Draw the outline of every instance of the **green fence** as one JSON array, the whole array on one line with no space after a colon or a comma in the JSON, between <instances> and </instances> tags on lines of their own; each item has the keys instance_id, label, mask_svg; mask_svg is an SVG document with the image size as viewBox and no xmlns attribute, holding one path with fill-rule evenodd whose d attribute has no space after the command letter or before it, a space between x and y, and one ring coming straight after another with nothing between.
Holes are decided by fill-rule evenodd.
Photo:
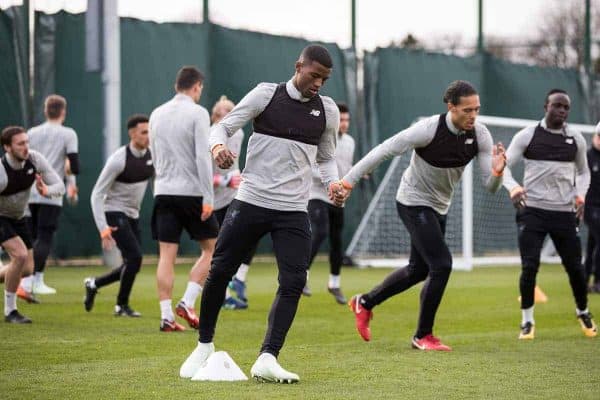
<instances>
[{"instance_id":1,"label":"green fence","mask_svg":"<svg viewBox=\"0 0 600 400\"><path fill-rule=\"evenodd\" d=\"M26 125L26 110L27 105L23 104L23 91L27 90L24 85L23 79L25 78L22 67L22 53L23 49L19 37L22 7L10 9L0 13L0 129L8 125Z\"/></svg>"},{"instance_id":2,"label":"green fence","mask_svg":"<svg viewBox=\"0 0 600 400\"><path fill-rule=\"evenodd\" d=\"M446 107L442 100L443 94L449 83L458 79L471 81L478 89L482 105L481 114L515 118L541 119L544 113L543 108L545 96L549 89L556 87L566 89L569 93L572 101L571 122L588 123L588 103L577 72L555 68L542 68L510 63L487 55L477 55L469 57L460 57L418 50L395 48L380 48L365 56L365 90L367 109L367 131L365 136L372 147L410 125L416 118L444 112ZM377 183L387 169L388 161L373 175Z\"/></svg>"},{"instance_id":3,"label":"green fence","mask_svg":"<svg viewBox=\"0 0 600 400\"><path fill-rule=\"evenodd\" d=\"M369 121L370 139L377 143L410 125L416 118L443 112L446 107L442 100L443 93L450 82L458 79L471 81L479 89L482 107L481 114L515 118L541 119L543 115L544 98L549 89L556 87L563 88L569 92L572 101L571 122L588 123L587 114L588 102L576 71L553 68L544 68L515 64L500 60L488 55L482 56L460 57L422 51L396 48L380 48L366 57L366 84L369 108Z\"/></svg>"},{"instance_id":4,"label":"green fence","mask_svg":"<svg viewBox=\"0 0 600 400\"><path fill-rule=\"evenodd\" d=\"M577 71L554 68L543 68L511 63L487 55L484 66L484 81L482 99L484 106L483 113L489 115L529 119L541 119L544 113L543 106L546 93L552 88L562 88L569 93L572 103L572 108L569 118L570 122L583 123L596 123L588 118L589 104Z\"/></svg>"},{"instance_id":5,"label":"green fence","mask_svg":"<svg viewBox=\"0 0 600 400\"><path fill-rule=\"evenodd\" d=\"M480 90L483 114L521 118L542 118L544 94L552 87L561 87L569 92L573 102L571 121L586 123L588 105L577 71L511 64L488 55L462 57L396 48L379 49L364 56L364 85L361 99L354 83L357 67L352 53L343 51L334 44L325 44L333 57L334 71L323 92L338 101L347 101L351 106L353 117L351 132L357 143L356 160L375 145L407 126L418 117L445 111L441 96L450 81L466 78ZM103 107L101 74L85 72L85 19L83 14L74 15L62 12L52 15L36 14L34 97L30 105L21 99L29 86L22 68L23 39L18 24L23 24L21 7L0 11L0 125L38 123L42 118L41 105L46 95L55 91L68 99L67 125L73 127L79 134L82 170L79 180L81 201L77 207L66 206L57 237L56 255L62 257L99 254L99 242L89 206L89 195L102 166L102 125ZM308 44L306 40L231 29L211 24L157 23L122 17L120 24L121 34L121 86L122 123L133 113L148 113L174 95L173 86L175 74L182 65L191 64L199 67L207 77L201 104L209 109L223 93L236 102L254 86L262 81L279 82L289 79L294 74L294 64L301 49ZM346 212L345 239L350 238L367 206L374 188L386 169L383 164L369 181L362 181L350 200ZM156 248L149 235L151 197L148 193L141 214L145 252L153 253ZM198 253L194 243L184 239L182 253ZM261 246L262 251L271 251L267 240ZM122 143L127 141L126 130L122 128ZM252 128L247 125L245 145Z\"/></svg>"},{"instance_id":6,"label":"green fence","mask_svg":"<svg viewBox=\"0 0 600 400\"><path fill-rule=\"evenodd\" d=\"M277 82L288 80L294 74L294 65L299 53L309 42L305 40L229 29L214 25L170 23L160 24L123 17L121 21L121 83L122 121L134 113L150 113L157 106L169 100L174 94L173 84L176 72L183 65L196 65L207 75L201 104L209 109L223 93L236 102L258 83L266 81ZM85 72L85 19L83 14L74 15L62 12L54 15L37 14L36 41L46 47L39 49L40 57L50 61L37 68L36 80L45 84L40 91L54 91L68 98L68 114L66 124L78 132L82 165L79 181L81 197L79 205L74 208L66 206L57 237L56 254L60 257L98 254L99 242L90 211L89 194L102 167L102 118L103 112L101 74ZM335 44L325 44L331 52L335 66L335 72L323 92L340 101L347 101L344 61L344 54ZM147 193L140 216L143 229L144 252L156 252L156 245L150 238L151 195ZM195 243L184 238L181 253L199 253ZM260 248L264 251L271 251L267 238ZM129 140L123 128L122 142ZM249 125L245 130L248 136L251 131ZM37 93L41 99L48 93Z\"/></svg>"}]
</instances>

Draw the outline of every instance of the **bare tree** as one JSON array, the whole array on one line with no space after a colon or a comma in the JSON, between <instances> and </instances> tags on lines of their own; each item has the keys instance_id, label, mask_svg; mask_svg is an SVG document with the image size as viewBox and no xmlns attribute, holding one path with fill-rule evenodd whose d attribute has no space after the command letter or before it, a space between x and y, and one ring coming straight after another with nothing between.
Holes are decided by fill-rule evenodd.
<instances>
[{"instance_id":1,"label":"bare tree","mask_svg":"<svg viewBox=\"0 0 600 400\"><path fill-rule=\"evenodd\" d=\"M400 46L406 48L414 49L418 49L423 47L419 40L414 36L410 33L400 42Z\"/></svg>"},{"instance_id":2,"label":"bare tree","mask_svg":"<svg viewBox=\"0 0 600 400\"><path fill-rule=\"evenodd\" d=\"M473 46L466 43L464 37L459 33L451 33L453 34L434 35L428 40L426 48L433 51L462 56L466 56L474 50Z\"/></svg>"},{"instance_id":3,"label":"bare tree","mask_svg":"<svg viewBox=\"0 0 600 400\"><path fill-rule=\"evenodd\" d=\"M518 45L510 41L506 38L498 36L491 36L487 35L484 44L486 52L491 54L498 58L516 62L523 61L519 59L517 49L518 51Z\"/></svg>"},{"instance_id":4,"label":"bare tree","mask_svg":"<svg viewBox=\"0 0 600 400\"><path fill-rule=\"evenodd\" d=\"M537 29L533 36L517 38L510 38L486 35L484 42L485 51L499 58L514 62L543 66L549 66L579 69L583 67L584 59L585 9L583 0L547 0L539 14L536 18L532 18L531 23ZM475 44L470 41L466 41L459 35L443 35L435 38L428 39L424 47L429 50L465 56L473 53L476 49ZM592 70L600 75L600 5L600 0L592 0L592 37L597 39L593 44L592 59Z\"/></svg>"},{"instance_id":5,"label":"bare tree","mask_svg":"<svg viewBox=\"0 0 600 400\"><path fill-rule=\"evenodd\" d=\"M535 38L528 47L526 56L532 60L535 64L545 66L554 66L564 68L582 68L584 61L584 43L585 17L584 0L551 0L546 3L542 12L535 22L538 32ZM600 20L600 0L592 0L592 37L598 36ZM595 67L600 63L596 62Z\"/></svg>"},{"instance_id":6,"label":"bare tree","mask_svg":"<svg viewBox=\"0 0 600 400\"><path fill-rule=\"evenodd\" d=\"M393 47L397 47L411 49L422 49L424 46L422 42L414 35L412 33L408 33L404 38L399 41L395 40L391 41L390 46Z\"/></svg>"}]
</instances>

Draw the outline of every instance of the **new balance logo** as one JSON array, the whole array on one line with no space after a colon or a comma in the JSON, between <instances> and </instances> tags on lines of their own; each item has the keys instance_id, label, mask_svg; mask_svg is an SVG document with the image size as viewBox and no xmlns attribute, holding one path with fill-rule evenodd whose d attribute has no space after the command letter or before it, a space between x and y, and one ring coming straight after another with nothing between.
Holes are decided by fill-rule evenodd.
<instances>
[{"instance_id":1,"label":"new balance logo","mask_svg":"<svg viewBox=\"0 0 600 400\"><path fill-rule=\"evenodd\" d=\"M29 175L33 174L34 171L31 167L27 172L28 176Z\"/></svg>"},{"instance_id":2,"label":"new balance logo","mask_svg":"<svg viewBox=\"0 0 600 400\"><path fill-rule=\"evenodd\" d=\"M312 115L316 117L320 116L320 111L318 110L313 109L310 113L310 115Z\"/></svg>"},{"instance_id":3,"label":"new balance logo","mask_svg":"<svg viewBox=\"0 0 600 400\"><path fill-rule=\"evenodd\" d=\"M153 164L153 161L150 159L151 160L147 160L146 165L148 165L149 166Z\"/></svg>"},{"instance_id":4,"label":"new balance logo","mask_svg":"<svg viewBox=\"0 0 600 400\"><path fill-rule=\"evenodd\" d=\"M573 142L574 142L572 138L568 138L564 141L568 144L573 144Z\"/></svg>"},{"instance_id":5,"label":"new balance logo","mask_svg":"<svg viewBox=\"0 0 600 400\"><path fill-rule=\"evenodd\" d=\"M473 138L468 138L465 140L465 144L473 144L474 140Z\"/></svg>"}]
</instances>

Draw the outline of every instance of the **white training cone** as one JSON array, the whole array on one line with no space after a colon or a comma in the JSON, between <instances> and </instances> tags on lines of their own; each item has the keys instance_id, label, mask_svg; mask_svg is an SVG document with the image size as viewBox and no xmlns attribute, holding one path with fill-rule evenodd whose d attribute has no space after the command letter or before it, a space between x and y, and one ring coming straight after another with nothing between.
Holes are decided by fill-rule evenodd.
<instances>
[{"instance_id":1,"label":"white training cone","mask_svg":"<svg viewBox=\"0 0 600 400\"><path fill-rule=\"evenodd\" d=\"M204 366L201 367L192 378L193 381L235 381L248 380L247 377L226 351L219 351L210 355Z\"/></svg>"}]
</instances>

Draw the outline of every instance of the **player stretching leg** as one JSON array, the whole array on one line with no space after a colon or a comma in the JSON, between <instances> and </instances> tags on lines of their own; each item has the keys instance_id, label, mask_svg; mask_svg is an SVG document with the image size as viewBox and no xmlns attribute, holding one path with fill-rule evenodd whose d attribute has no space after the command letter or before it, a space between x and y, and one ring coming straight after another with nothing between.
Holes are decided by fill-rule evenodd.
<instances>
[{"instance_id":1,"label":"player stretching leg","mask_svg":"<svg viewBox=\"0 0 600 400\"><path fill-rule=\"evenodd\" d=\"M141 233L139 227L139 212L149 179L155 175L150 152L148 148L148 117L144 115L133 115L126 121L131 143L120 148L109 157L92 191L91 202L94 218L100 235L103 249L109 250L116 244L123 257L123 264L100 277L88 278L84 282L86 294L84 300L85 311L91 311L98 289L120 280L120 286L114 313L115 316L138 317L142 315L130 307L129 299L135 278L142 265Z\"/></svg>"},{"instance_id":2,"label":"player stretching leg","mask_svg":"<svg viewBox=\"0 0 600 400\"><path fill-rule=\"evenodd\" d=\"M5 282L4 301L4 311L5 321L9 323L31 323L30 319L20 314L17 309L16 296L22 297L30 303L34 300L26 294L16 293L22 276L30 275L33 270L33 256L31 235L24 216L32 185L42 195L46 197L58 197L64 195L64 185L47 160L39 153L29 149L28 136L24 128L16 126L9 126L3 130L0 136L0 140L5 152L1 159L0 172L0 244L10 257L10 263L0 268L0 282Z\"/></svg>"},{"instance_id":3,"label":"player stretching leg","mask_svg":"<svg viewBox=\"0 0 600 400\"><path fill-rule=\"evenodd\" d=\"M367 341L372 337L369 324L373 314L372 309L389 298L408 289L418 283L425 281L421 294L420 312L417 329L412 339L412 346L417 349L450 351L450 347L442 343L433 333L434 320L452 270L452 257L445 240L446 220L455 187L458 183L466 166L473 158L477 157L484 186L489 192L495 192L501 185L505 161L503 144L494 145L487 127L475 121L480 109L480 101L476 90L469 82L455 80L447 89L443 98L449 112L422 120L393 136L372 150L347 173L342 182L349 191L362 176L371 171L384 160L412 151L410 164L403 174L396 198L399 215L411 237L410 264L393 272L380 284L367 293L354 296L349 303L355 315L357 329L362 338Z\"/></svg>"},{"instance_id":4,"label":"player stretching leg","mask_svg":"<svg viewBox=\"0 0 600 400\"><path fill-rule=\"evenodd\" d=\"M332 63L329 53L323 46L309 46L304 49L295 65L295 74L286 84L262 83L248 93L232 111L211 130L211 149L218 165L223 169L233 165L234 156L225 144L228 138L248 122L253 121L253 132L248 145L246 164L236 198L230 205L220 232L214 258L201 303L199 343L180 368L180 377L193 377L214 350L213 338L226 287L241 262L262 236L271 234L279 272L278 278L279 286L268 319L268 327L258 358L251 369L251 376L263 381L289 383L299 381L298 375L282 368L277 359L295 316L305 282L310 252L310 226L307 211L313 164L316 160L322 177L337 205L341 205L343 197L340 185L336 184L337 168L334 158L336 138L339 122L339 112L333 100L318 93L331 73Z\"/></svg>"}]
</instances>

